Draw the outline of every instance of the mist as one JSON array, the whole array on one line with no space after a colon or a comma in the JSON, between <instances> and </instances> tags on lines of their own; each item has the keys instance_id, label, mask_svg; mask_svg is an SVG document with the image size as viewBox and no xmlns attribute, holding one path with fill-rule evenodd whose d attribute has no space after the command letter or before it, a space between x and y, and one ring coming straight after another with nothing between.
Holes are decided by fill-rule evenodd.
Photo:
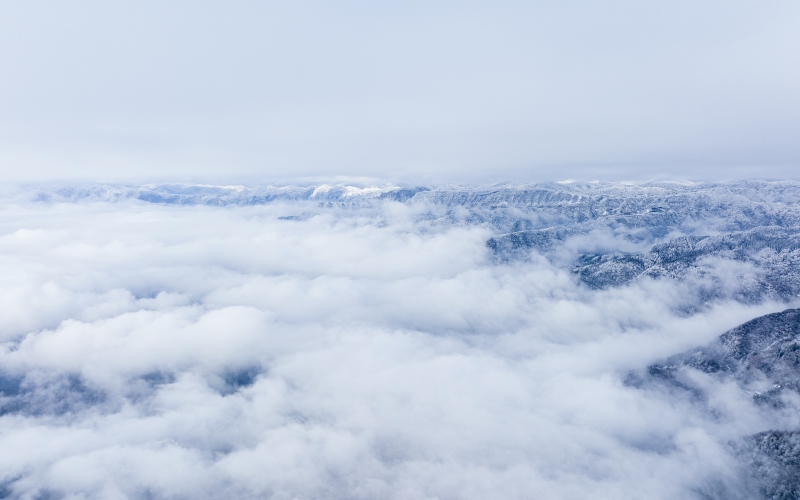
<instances>
[{"instance_id":1,"label":"mist","mask_svg":"<svg viewBox=\"0 0 800 500\"><path fill-rule=\"evenodd\" d=\"M631 372L674 353L705 344L747 319L786 308L771 300L750 304L722 298L689 315L680 309L691 281L644 279L613 289L593 290L555 261L532 251L527 261L493 262L485 242L494 232L487 224L437 223L442 208L425 203L385 202L349 207L300 202L278 202L254 206L178 206L137 201L37 201L32 191L4 197L0 211L2 374L0 461L4 494L16 497L107 498L623 498L746 498L749 493L729 444L740 436L799 424L791 412L764 414L734 382L699 377L712 398L702 404L664 389L643 389L625 382Z\"/></svg>"}]
</instances>

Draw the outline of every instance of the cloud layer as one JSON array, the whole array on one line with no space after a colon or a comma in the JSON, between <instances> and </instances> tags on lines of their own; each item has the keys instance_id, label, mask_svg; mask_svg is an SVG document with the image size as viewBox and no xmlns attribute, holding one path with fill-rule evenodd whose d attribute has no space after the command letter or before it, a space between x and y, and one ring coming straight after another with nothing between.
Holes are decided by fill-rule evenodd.
<instances>
[{"instance_id":1,"label":"cloud layer","mask_svg":"<svg viewBox=\"0 0 800 500\"><path fill-rule=\"evenodd\" d=\"M140 201L44 203L5 198L0 208L1 352L0 480L6 494L28 499L48 494L65 498L453 498L680 498L737 494L739 468L727 444L737 437L797 422L768 420L735 385L712 381L714 398L704 407L655 391L642 391L622 383L627 373L671 354L706 343L733 326L784 306L718 301L692 316L674 312L689 284L649 279L607 290L593 290L543 257L502 264L492 261L485 243L492 233L487 225L435 224L420 216L429 206L388 201L361 208L330 208L302 201L226 207L152 205Z\"/></svg>"}]
</instances>

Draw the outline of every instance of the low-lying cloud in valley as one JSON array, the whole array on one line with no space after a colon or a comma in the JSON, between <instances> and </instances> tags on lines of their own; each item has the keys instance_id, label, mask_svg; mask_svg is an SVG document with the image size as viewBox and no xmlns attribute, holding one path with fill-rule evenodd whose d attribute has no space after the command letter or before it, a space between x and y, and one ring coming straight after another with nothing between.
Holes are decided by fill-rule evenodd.
<instances>
[{"instance_id":1,"label":"low-lying cloud in valley","mask_svg":"<svg viewBox=\"0 0 800 500\"><path fill-rule=\"evenodd\" d=\"M268 196L257 190L203 187L87 188L83 190L29 189L7 192L0 207L1 338L0 363L0 496L16 498L422 498L751 498L760 487L737 452L740 440L763 431L800 428L789 394L780 409L756 404L750 387L698 371L686 372L698 389L681 391L664 384L630 382L656 362L714 341L722 333L753 318L782 310L798 303L789 272L779 286L763 285L778 261L794 263L797 248L730 246L704 253L700 237L741 239L757 230L787 231L796 226L800 189L795 183L751 186L574 184L476 189L276 189ZM678 266L668 259L680 247L693 256Z\"/></svg>"}]
</instances>

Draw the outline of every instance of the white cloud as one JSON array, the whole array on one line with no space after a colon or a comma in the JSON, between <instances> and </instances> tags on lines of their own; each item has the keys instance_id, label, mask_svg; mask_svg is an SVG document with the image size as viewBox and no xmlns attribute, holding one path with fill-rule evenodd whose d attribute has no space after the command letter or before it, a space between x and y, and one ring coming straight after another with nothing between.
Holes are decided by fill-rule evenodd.
<instances>
[{"instance_id":1,"label":"white cloud","mask_svg":"<svg viewBox=\"0 0 800 500\"><path fill-rule=\"evenodd\" d=\"M715 419L686 401L623 385L624 373L667 355L709 342L724 330L780 306L722 303L689 317L671 312L689 285L654 280L607 291L591 291L544 259L498 267L486 259L486 227L419 223L418 208L389 203L362 210L319 209L305 203L225 208L165 206L130 202L49 204L6 201L0 209L1 334L0 367L4 380L21 382L19 404L0 417L0 477L14 493L29 497L47 491L70 498L531 498L686 498L717 481L735 485L736 466L724 449L730 438L766 429L746 398L724 385L710 404L725 417ZM278 220L278 215L309 214L301 220Z\"/></svg>"}]
</instances>

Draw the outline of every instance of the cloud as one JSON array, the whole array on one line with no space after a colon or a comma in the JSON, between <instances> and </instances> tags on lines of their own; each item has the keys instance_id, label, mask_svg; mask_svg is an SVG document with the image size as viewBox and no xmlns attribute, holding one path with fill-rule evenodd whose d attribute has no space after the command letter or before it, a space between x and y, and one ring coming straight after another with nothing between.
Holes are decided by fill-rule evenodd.
<instances>
[{"instance_id":1,"label":"cloud","mask_svg":"<svg viewBox=\"0 0 800 500\"><path fill-rule=\"evenodd\" d=\"M625 374L671 354L706 343L733 326L781 306L770 302L756 305L719 301L691 316L674 312L691 283L647 280L608 290L590 290L567 271L536 255L528 261L495 265L484 243L492 231L481 225L431 223L420 215L420 207L387 202L364 208L326 208L302 202L237 207L169 206L132 201L57 203L5 200L0 208L2 295L0 478L7 494L27 498L48 494L68 498L531 498L683 498L724 493L735 498L738 466L726 447L731 439L771 427L734 386L720 385L707 409L657 391L643 391L623 384Z\"/></svg>"}]
</instances>

